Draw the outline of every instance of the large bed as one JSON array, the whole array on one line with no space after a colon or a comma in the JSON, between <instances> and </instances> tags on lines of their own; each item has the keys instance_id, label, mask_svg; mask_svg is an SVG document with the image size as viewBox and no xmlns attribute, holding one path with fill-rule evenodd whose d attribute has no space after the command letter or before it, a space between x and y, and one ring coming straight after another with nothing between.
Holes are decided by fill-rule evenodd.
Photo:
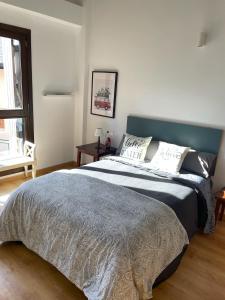
<instances>
[{"instance_id":1,"label":"large bed","mask_svg":"<svg viewBox=\"0 0 225 300\"><path fill-rule=\"evenodd\" d=\"M97 162L72 170L64 170L47 175L25 183L11 195L6 206L0 216L0 240L4 242L9 241L21 241L30 249L52 264L79 288L84 291L89 300L134 300L141 299L146 300L152 298L152 288L170 276L176 269L193 235L200 230L206 233L213 231L214 215L214 206L211 190L211 178L206 178L183 170L177 175L170 175L149 171L142 165L133 164L118 156L109 156ZM127 124L127 133L139 136L152 136L156 139L183 145L187 145L199 151L205 151L218 155L222 130L129 116Z\"/></svg>"}]
</instances>

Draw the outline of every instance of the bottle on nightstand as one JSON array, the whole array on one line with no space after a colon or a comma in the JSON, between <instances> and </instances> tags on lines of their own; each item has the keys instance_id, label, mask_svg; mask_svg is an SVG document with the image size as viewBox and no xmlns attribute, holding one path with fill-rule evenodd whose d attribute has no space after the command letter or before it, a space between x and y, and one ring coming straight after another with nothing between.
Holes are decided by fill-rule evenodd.
<instances>
[{"instance_id":1,"label":"bottle on nightstand","mask_svg":"<svg viewBox=\"0 0 225 300\"><path fill-rule=\"evenodd\" d=\"M106 133L105 148L108 152L111 148L111 140L110 133L108 130Z\"/></svg>"}]
</instances>

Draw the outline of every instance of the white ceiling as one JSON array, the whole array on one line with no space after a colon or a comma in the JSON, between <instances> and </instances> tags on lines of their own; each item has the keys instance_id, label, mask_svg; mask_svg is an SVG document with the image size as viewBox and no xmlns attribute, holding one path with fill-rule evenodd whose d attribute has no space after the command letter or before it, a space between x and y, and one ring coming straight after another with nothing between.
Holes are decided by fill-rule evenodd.
<instances>
[{"instance_id":1,"label":"white ceiling","mask_svg":"<svg viewBox=\"0 0 225 300\"><path fill-rule=\"evenodd\" d=\"M83 0L66 0L66 1L82 6L83 4Z\"/></svg>"}]
</instances>

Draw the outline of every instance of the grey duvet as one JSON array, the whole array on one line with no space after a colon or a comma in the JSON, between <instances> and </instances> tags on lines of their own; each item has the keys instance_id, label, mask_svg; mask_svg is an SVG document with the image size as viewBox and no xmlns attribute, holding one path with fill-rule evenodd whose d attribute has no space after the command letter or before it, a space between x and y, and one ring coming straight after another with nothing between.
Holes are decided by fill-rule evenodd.
<instances>
[{"instance_id":1,"label":"grey duvet","mask_svg":"<svg viewBox=\"0 0 225 300\"><path fill-rule=\"evenodd\" d=\"M154 199L125 188L87 175L83 175L81 170L56 172L25 183L11 195L6 206L0 216L0 241L21 241L30 249L52 264L79 288L84 291L89 300L127 300L150 299L152 295L152 287L155 280L162 271L182 252L183 248L188 242L187 234L173 210L166 205Z\"/></svg>"}]
</instances>

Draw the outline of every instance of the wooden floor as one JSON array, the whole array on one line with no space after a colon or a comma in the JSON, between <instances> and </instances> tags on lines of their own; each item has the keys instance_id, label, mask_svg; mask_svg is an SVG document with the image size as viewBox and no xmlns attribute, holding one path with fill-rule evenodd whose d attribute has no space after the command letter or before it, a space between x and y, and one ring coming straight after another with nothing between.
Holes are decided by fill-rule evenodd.
<instances>
[{"instance_id":1,"label":"wooden floor","mask_svg":"<svg viewBox=\"0 0 225 300\"><path fill-rule=\"evenodd\" d=\"M211 236L199 235L195 236L176 273L154 290L153 295L155 300L225 300L225 222L220 222L217 227L216 232ZM83 300L87 298L71 283L53 267L32 252L25 248L22 244L14 243L0 244L0 300ZM17 180L3 183L0 182L0 206L2 198L21 184L24 180Z\"/></svg>"}]
</instances>

